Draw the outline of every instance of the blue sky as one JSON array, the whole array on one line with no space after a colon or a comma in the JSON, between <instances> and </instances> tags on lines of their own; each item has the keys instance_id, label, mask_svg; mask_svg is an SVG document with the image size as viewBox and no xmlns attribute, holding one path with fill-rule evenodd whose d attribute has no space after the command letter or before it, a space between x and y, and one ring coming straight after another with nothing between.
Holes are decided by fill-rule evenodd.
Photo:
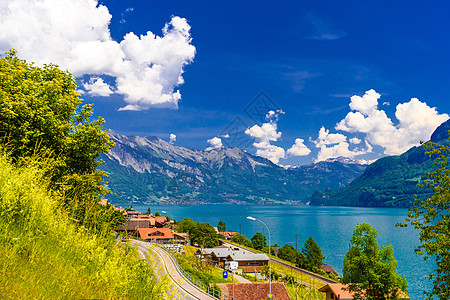
<instances>
[{"instance_id":1,"label":"blue sky","mask_svg":"<svg viewBox=\"0 0 450 300\"><path fill-rule=\"evenodd\" d=\"M47 0L40 7L25 0L8 0L1 6L0 47L3 52L13 46L23 58L40 63L52 61L79 76L82 96L86 103L95 103L95 113L106 118L106 126L122 134L146 136L154 135L169 141L169 134L177 135L174 144L199 149L240 145L248 150L283 165L304 164L341 155L357 159L372 160L385 155L399 154L422 139L427 139L438 124L446 120L450 111L447 89L450 76L449 54L450 6L449 1L366 1L213 1L128 1L60 0L57 5ZM261 100L267 104L267 111L260 110L260 116L273 111L267 120L246 114L262 104ZM232 128L241 130L240 140L234 139ZM103 90L94 93L94 83Z\"/></svg>"}]
</instances>

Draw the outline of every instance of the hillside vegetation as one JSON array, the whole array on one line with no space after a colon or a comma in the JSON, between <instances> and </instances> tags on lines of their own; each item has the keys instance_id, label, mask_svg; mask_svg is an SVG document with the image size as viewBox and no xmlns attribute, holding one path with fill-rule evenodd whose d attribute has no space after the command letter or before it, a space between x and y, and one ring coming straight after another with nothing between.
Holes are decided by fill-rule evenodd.
<instances>
[{"instance_id":1,"label":"hillside vegetation","mask_svg":"<svg viewBox=\"0 0 450 300\"><path fill-rule=\"evenodd\" d=\"M100 117L93 120L93 105L80 106L82 102L77 91L76 79L68 72L61 71L56 65L48 64L41 68L18 58L15 50L10 50L0 60L0 299L173 299L165 292L172 290L165 285L166 280L157 278L146 261L140 259L136 249L117 240L112 231L125 217L110 205L99 205L108 190L102 185L104 173L96 169L103 162L97 158L100 153L107 152L114 145L102 127L104 120Z\"/></svg>"},{"instance_id":2,"label":"hillside vegetation","mask_svg":"<svg viewBox=\"0 0 450 300\"><path fill-rule=\"evenodd\" d=\"M433 164L436 157L426 155L424 147L418 147L414 147L401 155L381 158L367 167L363 174L355 179L347 186L338 190L327 190L317 191L312 195L311 205L361 206L364 207L411 207L414 201L413 195L417 195L421 199L427 199L433 194L433 190L420 188L417 185L427 178L427 173L435 171ZM450 129L450 120L439 126L435 131L431 137L431 141L440 144L448 144L448 132Z\"/></svg>"},{"instance_id":3,"label":"hillside vegetation","mask_svg":"<svg viewBox=\"0 0 450 300\"><path fill-rule=\"evenodd\" d=\"M49 183L37 166L30 163L20 167L13 166L4 151L0 151L0 254L0 299L7 299L122 299L160 299L167 287L155 277L147 262L139 258L136 250L125 244L118 243L112 234L106 235L95 234L82 227L77 227L61 206L63 200L49 193L46 188Z\"/></svg>"}]
</instances>

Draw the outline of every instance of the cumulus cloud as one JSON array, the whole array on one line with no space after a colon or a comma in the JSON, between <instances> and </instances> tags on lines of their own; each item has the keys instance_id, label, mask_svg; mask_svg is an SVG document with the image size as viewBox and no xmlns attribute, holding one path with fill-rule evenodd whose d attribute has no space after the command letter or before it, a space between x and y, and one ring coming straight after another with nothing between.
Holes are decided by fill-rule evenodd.
<instances>
[{"instance_id":1,"label":"cumulus cloud","mask_svg":"<svg viewBox=\"0 0 450 300\"><path fill-rule=\"evenodd\" d=\"M87 83L83 82L82 85L87 92L88 90L88 94L92 95L93 96L105 96L103 97L109 96L114 93L110 86L106 83L104 82L102 78L96 77L91 77Z\"/></svg>"},{"instance_id":2,"label":"cumulus cloud","mask_svg":"<svg viewBox=\"0 0 450 300\"><path fill-rule=\"evenodd\" d=\"M295 141L294 145L289 149L287 151L287 155L292 156L305 156L310 154L311 152L311 150L304 144L304 140L299 138L298 137Z\"/></svg>"},{"instance_id":3,"label":"cumulus cloud","mask_svg":"<svg viewBox=\"0 0 450 300\"><path fill-rule=\"evenodd\" d=\"M40 65L51 62L71 72L76 76L91 76L96 79L100 74L115 77L115 88L108 88L115 93L123 96L127 105L120 109L125 110L143 110L153 107L177 108L182 95L177 87L184 82L183 77L184 67L193 61L197 49L191 44L190 27L186 19L175 16L163 27L163 36L158 36L151 32L138 36L131 32L125 35L122 41L118 42L112 39L108 28L112 17L107 8L96 0L43 0L39 1L29 0L7 0L0 3L0 51L4 52L11 48L17 49L21 57ZM106 82L103 87L106 91Z\"/></svg>"},{"instance_id":4,"label":"cumulus cloud","mask_svg":"<svg viewBox=\"0 0 450 300\"><path fill-rule=\"evenodd\" d=\"M386 115L385 111L378 109L378 100L381 96L372 89L368 91L361 97L356 95L351 97L350 108L353 111L348 113L346 117L337 124L335 129L345 131L351 133L365 133L365 139L373 145L381 146L385 149L383 154L392 155L397 155L402 153L414 146L418 145L420 140L428 140L435 129L450 117L446 114L439 114L435 108L431 108L425 103L420 101L416 98L412 98L409 102L401 103L396 106L395 118L399 121L397 125Z\"/></svg>"},{"instance_id":5,"label":"cumulus cloud","mask_svg":"<svg viewBox=\"0 0 450 300\"><path fill-rule=\"evenodd\" d=\"M361 139L354 137L355 138L350 138L349 141L351 144L359 144L363 141Z\"/></svg>"},{"instance_id":6,"label":"cumulus cloud","mask_svg":"<svg viewBox=\"0 0 450 300\"><path fill-rule=\"evenodd\" d=\"M315 162L322 161L331 158L344 157L351 158L372 152L373 148L369 142L365 141L366 149L360 149L358 148L350 149L350 145L345 135L338 133L329 133L329 131L323 127L320 128L318 138L315 140L311 140L316 146L316 147L320 149L317 157Z\"/></svg>"},{"instance_id":7,"label":"cumulus cloud","mask_svg":"<svg viewBox=\"0 0 450 300\"><path fill-rule=\"evenodd\" d=\"M215 137L211 139L208 139L207 141L210 146L205 149L205 151L210 151L214 149L221 149L223 146L221 138Z\"/></svg>"},{"instance_id":8,"label":"cumulus cloud","mask_svg":"<svg viewBox=\"0 0 450 300\"><path fill-rule=\"evenodd\" d=\"M172 134L169 135L170 143L173 144L176 140L176 135L172 133Z\"/></svg>"},{"instance_id":9,"label":"cumulus cloud","mask_svg":"<svg viewBox=\"0 0 450 300\"><path fill-rule=\"evenodd\" d=\"M278 164L280 158L284 158L285 154L285 150L282 148L271 144L271 142L275 142L281 137L282 133L277 131L277 123L279 115L285 113L279 109L277 112L273 111L269 111L267 115L266 114L267 123L263 123L261 126L257 125L247 129L244 133L256 139L256 142L252 144L257 150L256 155L266 158L272 161L273 163Z\"/></svg>"}]
</instances>

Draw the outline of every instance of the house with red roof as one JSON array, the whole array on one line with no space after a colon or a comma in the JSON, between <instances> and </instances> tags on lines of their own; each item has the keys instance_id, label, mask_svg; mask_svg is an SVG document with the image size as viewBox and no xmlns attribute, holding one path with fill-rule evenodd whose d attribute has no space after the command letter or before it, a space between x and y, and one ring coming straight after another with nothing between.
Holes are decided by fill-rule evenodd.
<instances>
[{"instance_id":1,"label":"house with red roof","mask_svg":"<svg viewBox=\"0 0 450 300\"><path fill-rule=\"evenodd\" d=\"M326 300L353 300L353 295L354 293L347 290L348 287L349 286L345 284L336 283L332 284L328 284L318 290L326 295ZM404 292L400 291L400 294L398 299L403 300L409 300L410 298Z\"/></svg>"},{"instance_id":2,"label":"house with red roof","mask_svg":"<svg viewBox=\"0 0 450 300\"><path fill-rule=\"evenodd\" d=\"M234 299L239 299L264 300L268 299L269 289L269 282L263 282L261 283L234 283ZM272 299L281 300L290 300L289 296L284 283L278 282L272 282L271 287ZM232 299L233 295L233 283L217 283L222 292L221 299Z\"/></svg>"},{"instance_id":3,"label":"house with red roof","mask_svg":"<svg viewBox=\"0 0 450 300\"><path fill-rule=\"evenodd\" d=\"M160 243L158 244L172 243L174 237L170 228L139 228L138 233L139 233L139 237L145 241Z\"/></svg>"}]
</instances>

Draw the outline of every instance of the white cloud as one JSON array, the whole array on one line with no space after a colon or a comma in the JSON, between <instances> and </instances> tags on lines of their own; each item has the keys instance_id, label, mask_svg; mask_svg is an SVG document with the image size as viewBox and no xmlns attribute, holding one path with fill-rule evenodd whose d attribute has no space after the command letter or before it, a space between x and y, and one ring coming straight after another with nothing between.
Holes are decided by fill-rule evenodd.
<instances>
[{"instance_id":1,"label":"white cloud","mask_svg":"<svg viewBox=\"0 0 450 300\"><path fill-rule=\"evenodd\" d=\"M191 43L190 28L186 19L175 16L163 27L163 36L157 36L150 31L138 37L133 33L127 33L120 43L112 39L109 30L111 15L106 6L99 4L97 0L5 0L0 5L0 51L4 52L12 47L18 50L20 57L40 65L51 62L57 64L63 69L67 69L76 76L91 75L95 78L99 75L114 76L116 84L115 93L123 95L127 105L121 110L143 110L153 107L167 107L176 108L181 97L180 91L175 88L184 82L182 75L184 66L192 62L195 55L195 48Z\"/></svg>"},{"instance_id":2,"label":"white cloud","mask_svg":"<svg viewBox=\"0 0 450 300\"><path fill-rule=\"evenodd\" d=\"M285 151L283 148L273 145L272 145L268 142L262 141L264 142L258 142L253 144L254 147L257 148L256 155L259 156L266 158L272 161L273 163L278 164L279 160L280 159L285 157Z\"/></svg>"},{"instance_id":3,"label":"white cloud","mask_svg":"<svg viewBox=\"0 0 450 300\"><path fill-rule=\"evenodd\" d=\"M276 120L278 120L279 114L285 114L280 110L276 112L270 110L266 116L266 117L270 122L264 123L260 126L259 125L255 125L245 131L245 134L249 135L257 140L253 145L257 150L256 155L266 158L272 161L273 163L278 164L280 158L284 158L285 154L285 150L283 148L270 144L271 142L275 142L281 137L282 133L277 131L277 125Z\"/></svg>"},{"instance_id":4,"label":"white cloud","mask_svg":"<svg viewBox=\"0 0 450 300\"><path fill-rule=\"evenodd\" d=\"M221 138L215 137L211 139L208 139L207 141L210 146L205 149L205 151L210 151L214 149L221 149L223 146Z\"/></svg>"},{"instance_id":5,"label":"white cloud","mask_svg":"<svg viewBox=\"0 0 450 300\"><path fill-rule=\"evenodd\" d=\"M175 134L171 133L169 136L170 142L172 144L176 141L176 137L177 138Z\"/></svg>"},{"instance_id":6,"label":"white cloud","mask_svg":"<svg viewBox=\"0 0 450 300\"><path fill-rule=\"evenodd\" d=\"M349 138L349 142L352 144L360 144L362 140L358 138L355 137L350 139Z\"/></svg>"},{"instance_id":7,"label":"white cloud","mask_svg":"<svg viewBox=\"0 0 450 300\"><path fill-rule=\"evenodd\" d=\"M367 141L365 141L366 149L355 148L351 150L350 145L347 141L347 137L344 135L339 133L335 134L331 133L323 127L320 128L318 138L315 140L311 140L316 146L316 147L320 149L317 157L315 162L322 161L331 158L343 157L352 158L372 152L373 148Z\"/></svg>"},{"instance_id":8,"label":"white cloud","mask_svg":"<svg viewBox=\"0 0 450 300\"><path fill-rule=\"evenodd\" d=\"M297 138L295 141L294 145L289 149L287 150L287 154L290 156L305 156L310 154L311 152L311 150L304 144L304 140L303 139Z\"/></svg>"},{"instance_id":9,"label":"white cloud","mask_svg":"<svg viewBox=\"0 0 450 300\"><path fill-rule=\"evenodd\" d=\"M254 127L248 128L245 132L246 134L261 141L268 142L272 141L276 141L280 138L282 134L281 132L277 132L277 123L273 122L269 122L271 123L263 123L261 126L257 125L252 126Z\"/></svg>"},{"instance_id":10,"label":"white cloud","mask_svg":"<svg viewBox=\"0 0 450 300\"><path fill-rule=\"evenodd\" d=\"M103 97L109 96L114 93L110 86L105 82L104 82L102 78L96 77L91 77L88 83L83 82L82 85L87 92L88 90L88 94L92 95L93 96L105 96Z\"/></svg>"},{"instance_id":11,"label":"white cloud","mask_svg":"<svg viewBox=\"0 0 450 300\"><path fill-rule=\"evenodd\" d=\"M398 121L397 125L386 115L385 111L378 109L378 100L381 96L373 90L368 90L363 97L357 96L352 96L351 99L350 107L353 112L348 113L347 116L336 125L335 129L353 133L357 132L364 133L367 141L374 145L380 146L384 148L384 154L391 155L398 155L419 144L419 140L428 140L435 129L450 117L446 114L439 114L435 108L431 108L425 103L413 97L409 102L397 104L395 115Z\"/></svg>"}]
</instances>

